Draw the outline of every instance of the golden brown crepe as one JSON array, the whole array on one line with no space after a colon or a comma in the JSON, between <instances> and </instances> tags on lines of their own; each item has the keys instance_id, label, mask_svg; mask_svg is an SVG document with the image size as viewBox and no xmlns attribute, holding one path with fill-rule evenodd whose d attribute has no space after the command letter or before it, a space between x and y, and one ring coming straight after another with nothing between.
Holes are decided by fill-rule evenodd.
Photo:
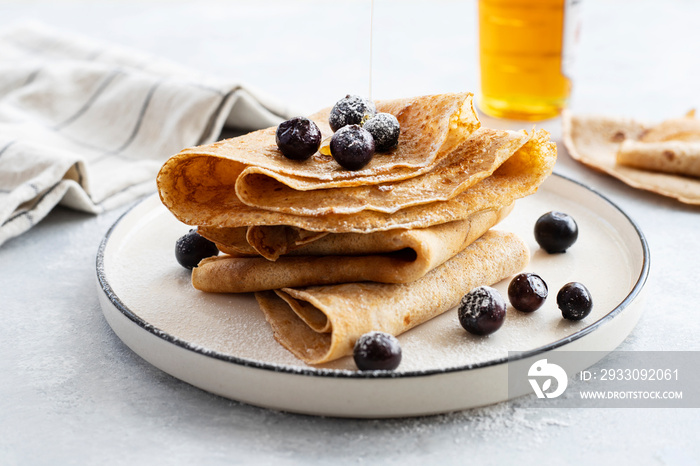
<instances>
[{"instance_id":1,"label":"golden brown crepe","mask_svg":"<svg viewBox=\"0 0 700 466\"><path fill-rule=\"evenodd\" d=\"M536 130L529 139L490 176L475 184L449 200L413 205L391 213L367 210L351 214L332 214L308 216L296 215L250 207L237 200L237 196L227 197L226 202L221 204L221 199L215 195L205 203L206 195L193 194L171 209L180 220L188 224L205 227L226 228L246 227L252 225L283 225L310 231L341 233L368 233L399 228L421 228L467 218L475 212L498 209L537 191L538 187L552 171L556 158L556 146L546 131ZM226 184L213 172L197 185L206 184L214 190L223 192ZM195 196L201 200L191 201ZM203 191L208 191L206 186Z\"/></svg>"},{"instance_id":2,"label":"golden brown crepe","mask_svg":"<svg viewBox=\"0 0 700 466\"><path fill-rule=\"evenodd\" d=\"M493 284L523 269L530 259L526 245L516 235L491 230L461 252L420 279L406 284L352 283L329 286L316 286L305 288L291 288L255 293L258 302L273 330L276 340L301 360L309 364L320 364L351 354L354 343L361 335L370 331L380 331L398 335L456 306L464 295L476 286Z\"/></svg>"},{"instance_id":3,"label":"golden brown crepe","mask_svg":"<svg viewBox=\"0 0 700 466\"><path fill-rule=\"evenodd\" d=\"M231 226L221 222L231 208L235 209L241 202L234 189L237 179L247 169L258 171L263 170L297 189L311 189L372 184L410 178L430 170L433 165L450 153L481 125L473 109L472 94L461 93L377 102L377 110L394 114L400 122L401 131L397 148L388 153L375 155L367 166L357 171L345 170L330 157L317 152L308 160L301 162L289 160L278 150L275 141L275 127L208 145L186 149L169 159L160 170L157 180L161 201L182 221L189 224ZM326 137L331 134L327 121L328 111L322 111L312 117Z\"/></svg>"},{"instance_id":4,"label":"golden brown crepe","mask_svg":"<svg viewBox=\"0 0 700 466\"><path fill-rule=\"evenodd\" d=\"M490 175L506 160L527 142L532 136L523 131L516 132L481 128L474 132L430 171L408 179L377 184L348 187L302 190L297 189L298 185L293 183L289 186L277 180L274 174L269 174L261 170L247 169L236 182L236 193L242 203L267 210L297 215L349 214L367 210L391 213L407 207L450 199Z\"/></svg>"},{"instance_id":5,"label":"golden brown crepe","mask_svg":"<svg viewBox=\"0 0 700 466\"><path fill-rule=\"evenodd\" d=\"M355 172L342 169L331 157L318 152L305 162L287 160L276 147L274 127L210 145L186 149L167 160L156 179L162 202L183 223L198 226L199 233L215 242L224 255L205 259L192 271L192 284L202 292L254 292L279 342L305 362L316 364L348 355L357 337L373 329L397 335L451 308L473 287L494 283L522 269L528 261L527 247L515 235L489 230L510 212L516 200L534 193L552 171L556 158L556 146L545 130L515 132L480 128L469 92L376 102L377 110L395 115L401 126L398 147L387 153L378 153L366 167ZM331 135L327 109L312 116L326 138Z\"/></svg>"},{"instance_id":6,"label":"golden brown crepe","mask_svg":"<svg viewBox=\"0 0 700 466\"><path fill-rule=\"evenodd\" d=\"M202 291L213 292L236 293L304 286L368 281L384 283L407 283L418 279L456 254L480 237L490 228L504 218L511 211L512 205L495 211L478 212L466 219L422 229L396 230L366 234L330 234L296 249L293 254L277 257L272 261L264 257L237 257L222 255L204 259L192 272L192 282L194 287Z\"/></svg>"},{"instance_id":7,"label":"golden brown crepe","mask_svg":"<svg viewBox=\"0 0 700 466\"><path fill-rule=\"evenodd\" d=\"M215 243L221 252L237 257L254 256L259 255L274 261L280 256L286 254L294 254L296 250L329 234L325 232L313 232L294 227L284 226L260 226L254 225L249 227L226 228L202 227L198 229L199 233Z\"/></svg>"},{"instance_id":8,"label":"golden brown crepe","mask_svg":"<svg viewBox=\"0 0 700 466\"><path fill-rule=\"evenodd\" d=\"M589 115L573 115L567 112L563 118L563 141L571 157L586 165L611 175L633 187L646 190L676 199L687 204L700 204L700 179L691 177L697 175L698 159L697 139L700 135L700 125L692 112L682 119L668 120L657 125L652 125L627 118L619 118Z\"/></svg>"}]
</instances>

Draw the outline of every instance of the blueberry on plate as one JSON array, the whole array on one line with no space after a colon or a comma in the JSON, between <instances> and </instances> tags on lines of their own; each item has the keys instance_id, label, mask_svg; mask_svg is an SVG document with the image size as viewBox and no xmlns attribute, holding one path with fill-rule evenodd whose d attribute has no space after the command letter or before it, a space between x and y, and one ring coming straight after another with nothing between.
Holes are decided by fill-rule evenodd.
<instances>
[{"instance_id":1,"label":"blueberry on plate","mask_svg":"<svg viewBox=\"0 0 700 466\"><path fill-rule=\"evenodd\" d=\"M593 306L592 298L588 289L580 283L576 282L571 282L564 285L557 294L557 304L562 313L563 318L576 321L581 320L590 314Z\"/></svg>"},{"instance_id":2,"label":"blueberry on plate","mask_svg":"<svg viewBox=\"0 0 700 466\"><path fill-rule=\"evenodd\" d=\"M359 370L393 370L397 368L401 362L402 352L398 339L391 335L386 333L376 331L372 331L363 335L355 342L353 353L353 358Z\"/></svg>"},{"instance_id":3,"label":"blueberry on plate","mask_svg":"<svg viewBox=\"0 0 700 466\"><path fill-rule=\"evenodd\" d=\"M358 125L348 125L338 130L331 139L330 144L330 149L332 157L344 168L350 170L358 170L367 165L372 158L375 152L375 143L371 134L367 131Z\"/></svg>"},{"instance_id":4,"label":"blueberry on plate","mask_svg":"<svg viewBox=\"0 0 700 466\"><path fill-rule=\"evenodd\" d=\"M329 116L329 125L334 132L345 126L354 124L361 125L367 120L376 114L376 108L374 103L357 95L349 95L338 101L333 107Z\"/></svg>"},{"instance_id":5,"label":"blueberry on plate","mask_svg":"<svg viewBox=\"0 0 700 466\"><path fill-rule=\"evenodd\" d=\"M400 130L400 125L397 119L394 115L387 113L377 113L375 116L366 121L363 127L374 137L377 152L386 152L394 148L398 145Z\"/></svg>"},{"instance_id":6,"label":"blueberry on plate","mask_svg":"<svg viewBox=\"0 0 700 466\"><path fill-rule=\"evenodd\" d=\"M281 123L276 130L276 142L278 147L285 157L293 160L302 161L307 159L319 149L322 137L321 132L316 123L305 117L295 117Z\"/></svg>"},{"instance_id":7,"label":"blueberry on plate","mask_svg":"<svg viewBox=\"0 0 700 466\"><path fill-rule=\"evenodd\" d=\"M487 335L493 333L501 327L505 319L506 313L506 302L497 290L488 286L480 286L472 290L462 298L458 308L458 316L460 323L464 329L473 334L480 335Z\"/></svg>"},{"instance_id":8,"label":"blueberry on plate","mask_svg":"<svg viewBox=\"0 0 700 466\"><path fill-rule=\"evenodd\" d=\"M551 211L541 216L536 222L534 229L535 238L538 244L550 254L557 253L562 253L575 243L578 237L578 226L574 219L568 214L556 211Z\"/></svg>"},{"instance_id":9,"label":"blueberry on plate","mask_svg":"<svg viewBox=\"0 0 700 466\"><path fill-rule=\"evenodd\" d=\"M217 247L214 243L200 235L196 229L191 229L188 233L179 238L176 242L175 251L175 257L179 264L188 269L196 267L202 259L209 257L218 255L219 251Z\"/></svg>"},{"instance_id":10,"label":"blueberry on plate","mask_svg":"<svg viewBox=\"0 0 700 466\"><path fill-rule=\"evenodd\" d=\"M541 307L544 303L548 295L548 288L545 282L540 276L533 273L521 273L512 279L508 288L508 296L510 301L514 308L522 312L533 312Z\"/></svg>"}]
</instances>

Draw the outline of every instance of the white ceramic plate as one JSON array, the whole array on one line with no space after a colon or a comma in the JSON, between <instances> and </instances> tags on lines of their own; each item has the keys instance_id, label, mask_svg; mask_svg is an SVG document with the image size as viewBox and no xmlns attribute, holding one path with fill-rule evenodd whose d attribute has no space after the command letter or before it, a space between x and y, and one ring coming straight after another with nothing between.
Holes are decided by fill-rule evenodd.
<instances>
[{"instance_id":1,"label":"white ceramic plate","mask_svg":"<svg viewBox=\"0 0 700 466\"><path fill-rule=\"evenodd\" d=\"M173 376L208 391L254 405L309 414L354 417L394 417L440 413L499 402L522 394L507 390L508 364L530 364L550 351L612 351L633 329L642 310L637 301L649 271L649 251L644 237L634 222L610 201L586 187L555 174L544 183L537 194L518 201L512 214L496 228L517 232L528 243L532 257L526 270L539 274L548 284L550 297L542 308L528 315L509 308L504 326L490 337L474 337L461 329L454 309L400 336L404 359L395 372L357 372L350 357L319 367L307 366L277 344L252 295L206 294L191 288L189 271L179 266L174 257L174 243L190 229L176 220L161 204L157 196L150 197L127 212L106 234L97 256L98 292L105 317L117 335L141 357ZM537 217L553 209L568 212L579 224L579 239L565 254L548 255L539 248L532 233ZM556 306L556 292L569 281L580 281L590 290L595 304L591 315L579 323L564 320ZM505 297L509 279L494 285Z\"/></svg>"}]
</instances>

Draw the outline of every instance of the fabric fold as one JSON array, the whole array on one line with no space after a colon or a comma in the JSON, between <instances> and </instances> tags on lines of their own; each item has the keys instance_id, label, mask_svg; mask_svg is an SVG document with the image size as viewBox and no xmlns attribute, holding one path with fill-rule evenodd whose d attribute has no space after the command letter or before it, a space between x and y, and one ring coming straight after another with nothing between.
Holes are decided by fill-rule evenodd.
<instances>
[{"instance_id":1,"label":"fabric fold","mask_svg":"<svg viewBox=\"0 0 700 466\"><path fill-rule=\"evenodd\" d=\"M226 123L247 130L275 125L292 114L290 110L245 85L223 81L149 55L115 45L102 43L74 34L49 28L39 23L25 23L0 31L0 207L0 243L29 229L59 203L90 213L99 213L136 199L155 190L154 177L168 157L185 147L215 141Z\"/></svg>"}]
</instances>

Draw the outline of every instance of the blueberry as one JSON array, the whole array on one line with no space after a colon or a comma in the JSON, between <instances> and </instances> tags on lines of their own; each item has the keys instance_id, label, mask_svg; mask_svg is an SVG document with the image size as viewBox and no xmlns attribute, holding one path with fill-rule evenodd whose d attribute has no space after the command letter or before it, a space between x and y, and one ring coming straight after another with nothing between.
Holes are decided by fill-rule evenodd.
<instances>
[{"instance_id":1,"label":"blueberry","mask_svg":"<svg viewBox=\"0 0 700 466\"><path fill-rule=\"evenodd\" d=\"M373 137L369 132L357 125L350 125L342 128L335 133L331 139L330 144L331 153L334 159L343 167L349 170L359 170L369 163L375 151L375 143Z\"/></svg>"},{"instance_id":2,"label":"blueberry","mask_svg":"<svg viewBox=\"0 0 700 466\"><path fill-rule=\"evenodd\" d=\"M506 304L503 298L498 291L493 288L486 286L480 286L472 290L462 298L458 310L458 315L460 323L464 329L471 333L478 335L487 335L493 333L501 327L505 319L506 311Z\"/></svg>"},{"instance_id":3,"label":"blueberry","mask_svg":"<svg viewBox=\"0 0 700 466\"><path fill-rule=\"evenodd\" d=\"M363 126L374 138L377 152L386 152L396 147L398 143L400 131L400 126L398 120L394 115L387 113L377 113L374 117L370 118Z\"/></svg>"},{"instance_id":4,"label":"blueberry","mask_svg":"<svg viewBox=\"0 0 700 466\"><path fill-rule=\"evenodd\" d=\"M565 213L555 211L551 211L543 215L537 220L534 230L535 238L538 244L549 253L563 253L572 245L576 242L578 235L578 228L574 219L569 215Z\"/></svg>"},{"instance_id":5,"label":"blueberry","mask_svg":"<svg viewBox=\"0 0 700 466\"><path fill-rule=\"evenodd\" d=\"M581 320L590 314L593 304L591 295L588 289L580 283L576 282L570 282L563 286L557 294L557 304L562 313L563 318L576 321Z\"/></svg>"},{"instance_id":6,"label":"blueberry","mask_svg":"<svg viewBox=\"0 0 700 466\"><path fill-rule=\"evenodd\" d=\"M331 110L329 118L329 124L334 132L345 126L354 124L361 125L367 120L376 114L376 108L373 102L356 95L347 95L346 97L338 101Z\"/></svg>"},{"instance_id":7,"label":"blueberry","mask_svg":"<svg viewBox=\"0 0 700 466\"><path fill-rule=\"evenodd\" d=\"M196 229L192 229L186 234L177 240L175 248L175 257L179 264L188 269L196 267L201 260L205 258L217 255L219 251L217 247L214 243L200 235Z\"/></svg>"},{"instance_id":8,"label":"blueberry","mask_svg":"<svg viewBox=\"0 0 700 466\"><path fill-rule=\"evenodd\" d=\"M533 312L541 307L544 303L548 295L548 287L541 277L532 273L521 273L512 279L508 288L508 296L510 301L514 308L522 312Z\"/></svg>"},{"instance_id":9,"label":"blueberry","mask_svg":"<svg viewBox=\"0 0 700 466\"><path fill-rule=\"evenodd\" d=\"M353 358L359 370L393 370L397 368L401 362L402 354L401 348L398 340L392 335L385 333L376 331L372 331L363 335L356 341L353 352Z\"/></svg>"},{"instance_id":10,"label":"blueberry","mask_svg":"<svg viewBox=\"0 0 700 466\"><path fill-rule=\"evenodd\" d=\"M295 117L281 123L278 127L276 133L276 143L283 155L290 159L301 161L307 159L318 150L322 139L321 132L317 125L312 121L304 117Z\"/></svg>"}]
</instances>

